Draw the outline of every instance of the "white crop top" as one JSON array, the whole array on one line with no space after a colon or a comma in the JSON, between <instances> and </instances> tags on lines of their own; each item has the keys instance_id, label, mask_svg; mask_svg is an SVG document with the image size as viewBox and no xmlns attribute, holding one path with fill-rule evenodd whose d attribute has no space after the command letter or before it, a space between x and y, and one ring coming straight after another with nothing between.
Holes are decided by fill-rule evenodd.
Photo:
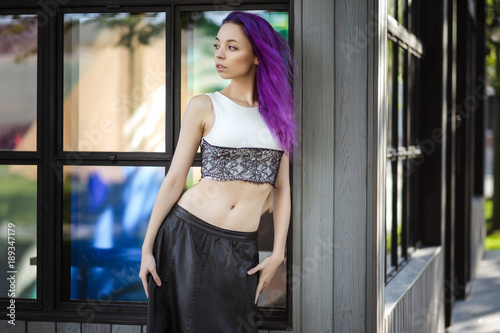
<instances>
[{"instance_id":1,"label":"white crop top","mask_svg":"<svg viewBox=\"0 0 500 333\"><path fill-rule=\"evenodd\" d=\"M278 142L271 133L259 111L259 107L247 107L241 106L219 92L205 94L211 98L214 112L214 125L208 134L202 138L201 147L202 166L201 170L202 178L206 177L221 180L242 180L257 183L269 183L274 187L283 151Z\"/></svg>"}]
</instances>

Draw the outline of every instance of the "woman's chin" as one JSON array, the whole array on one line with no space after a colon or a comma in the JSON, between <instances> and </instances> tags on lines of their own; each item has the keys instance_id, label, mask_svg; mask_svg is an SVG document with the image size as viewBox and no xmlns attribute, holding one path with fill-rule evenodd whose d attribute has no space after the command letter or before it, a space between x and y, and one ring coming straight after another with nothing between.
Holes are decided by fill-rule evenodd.
<instances>
[{"instance_id":1,"label":"woman's chin","mask_svg":"<svg viewBox=\"0 0 500 333\"><path fill-rule=\"evenodd\" d=\"M230 76L223 72L219 72L219 76L223 79L230 79Z\"/></svg>"}]
</instances>

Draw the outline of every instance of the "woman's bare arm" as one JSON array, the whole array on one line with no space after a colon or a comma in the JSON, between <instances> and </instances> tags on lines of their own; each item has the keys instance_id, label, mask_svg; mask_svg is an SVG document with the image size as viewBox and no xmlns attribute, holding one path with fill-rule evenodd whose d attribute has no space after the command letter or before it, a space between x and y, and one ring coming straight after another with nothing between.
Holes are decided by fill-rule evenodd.
<instances>
[{"instance_id":1,"label":"woman's bare arm","mask_svg":"<svg viewBox=\"0 0 500 333\"><path fill-rule=\"evenodd\" d=\"M171 164L167 174L163 181L156 198L150 218L142 248L141 270L139 275L142 281L147 296L148 292L148 287L147 274L151 273L156 283L161 286L161 282L156 270L156 264L152 255L153 245L158 231L164 219L175 203L179 198L183 190L187 175L199 145L204 129L204 125L208 117L211 113L211 101L208 96L203 95L193 97L187 105L183 118L179 138Z\"/></svg>"},{"instance_id":2,"label":"woman's bare arm","mask_svg":"<svg viewBox=\"0 0 500 333\"><path fill-rule=\"evenodd\" d=\"M272 195L273 205L274 233L274 241L272 254L246 273L253 274L260 270L261 271L255 297L255 303L257 303L258 297L271 281L277 269L284 259L284 255L291 211L290 185L289 180L289 160L287 156L283 155L277 177L276 182L276 189L273 189Z\"/></svg>"}]
</instances>

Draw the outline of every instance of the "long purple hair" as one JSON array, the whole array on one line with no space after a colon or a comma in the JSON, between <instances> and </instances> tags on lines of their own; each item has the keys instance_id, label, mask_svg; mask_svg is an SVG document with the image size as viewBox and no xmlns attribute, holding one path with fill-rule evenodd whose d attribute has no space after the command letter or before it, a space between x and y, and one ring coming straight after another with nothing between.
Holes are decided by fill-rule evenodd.
<instances>
[{"instance_id":1,"label":"long purple hair","mask_svg":"<svg viewBox=\"0 0 500 333\"><path fill-rule=\"evenodd\" d=\"M271 131L277 138L282 148L291 159L293 148L296 144L293 96L291 84L295 65L291 50L286 40L264 19L258 15L237 11L233 11L223 20L222 24L231 23L240 25L251 44L259 63L256 72L256 85L260 112Z\"/></svg>"}]
</instances>

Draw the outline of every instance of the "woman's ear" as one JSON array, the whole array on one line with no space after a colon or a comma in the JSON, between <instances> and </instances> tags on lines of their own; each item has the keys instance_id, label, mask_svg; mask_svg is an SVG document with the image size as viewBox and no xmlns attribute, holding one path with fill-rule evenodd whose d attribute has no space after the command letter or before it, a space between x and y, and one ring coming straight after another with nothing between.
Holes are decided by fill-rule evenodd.
<instances>
[{"instance_id":1,"label":"woman's ear","mask_svg":"<svg viewBox=\"0 0 500 333\"><path fill-rule=\"evenodd\" d=\"M254 61L255 65L259 65L258 58L255 58L255 63Z\"/></svg>"}]
</instances>

